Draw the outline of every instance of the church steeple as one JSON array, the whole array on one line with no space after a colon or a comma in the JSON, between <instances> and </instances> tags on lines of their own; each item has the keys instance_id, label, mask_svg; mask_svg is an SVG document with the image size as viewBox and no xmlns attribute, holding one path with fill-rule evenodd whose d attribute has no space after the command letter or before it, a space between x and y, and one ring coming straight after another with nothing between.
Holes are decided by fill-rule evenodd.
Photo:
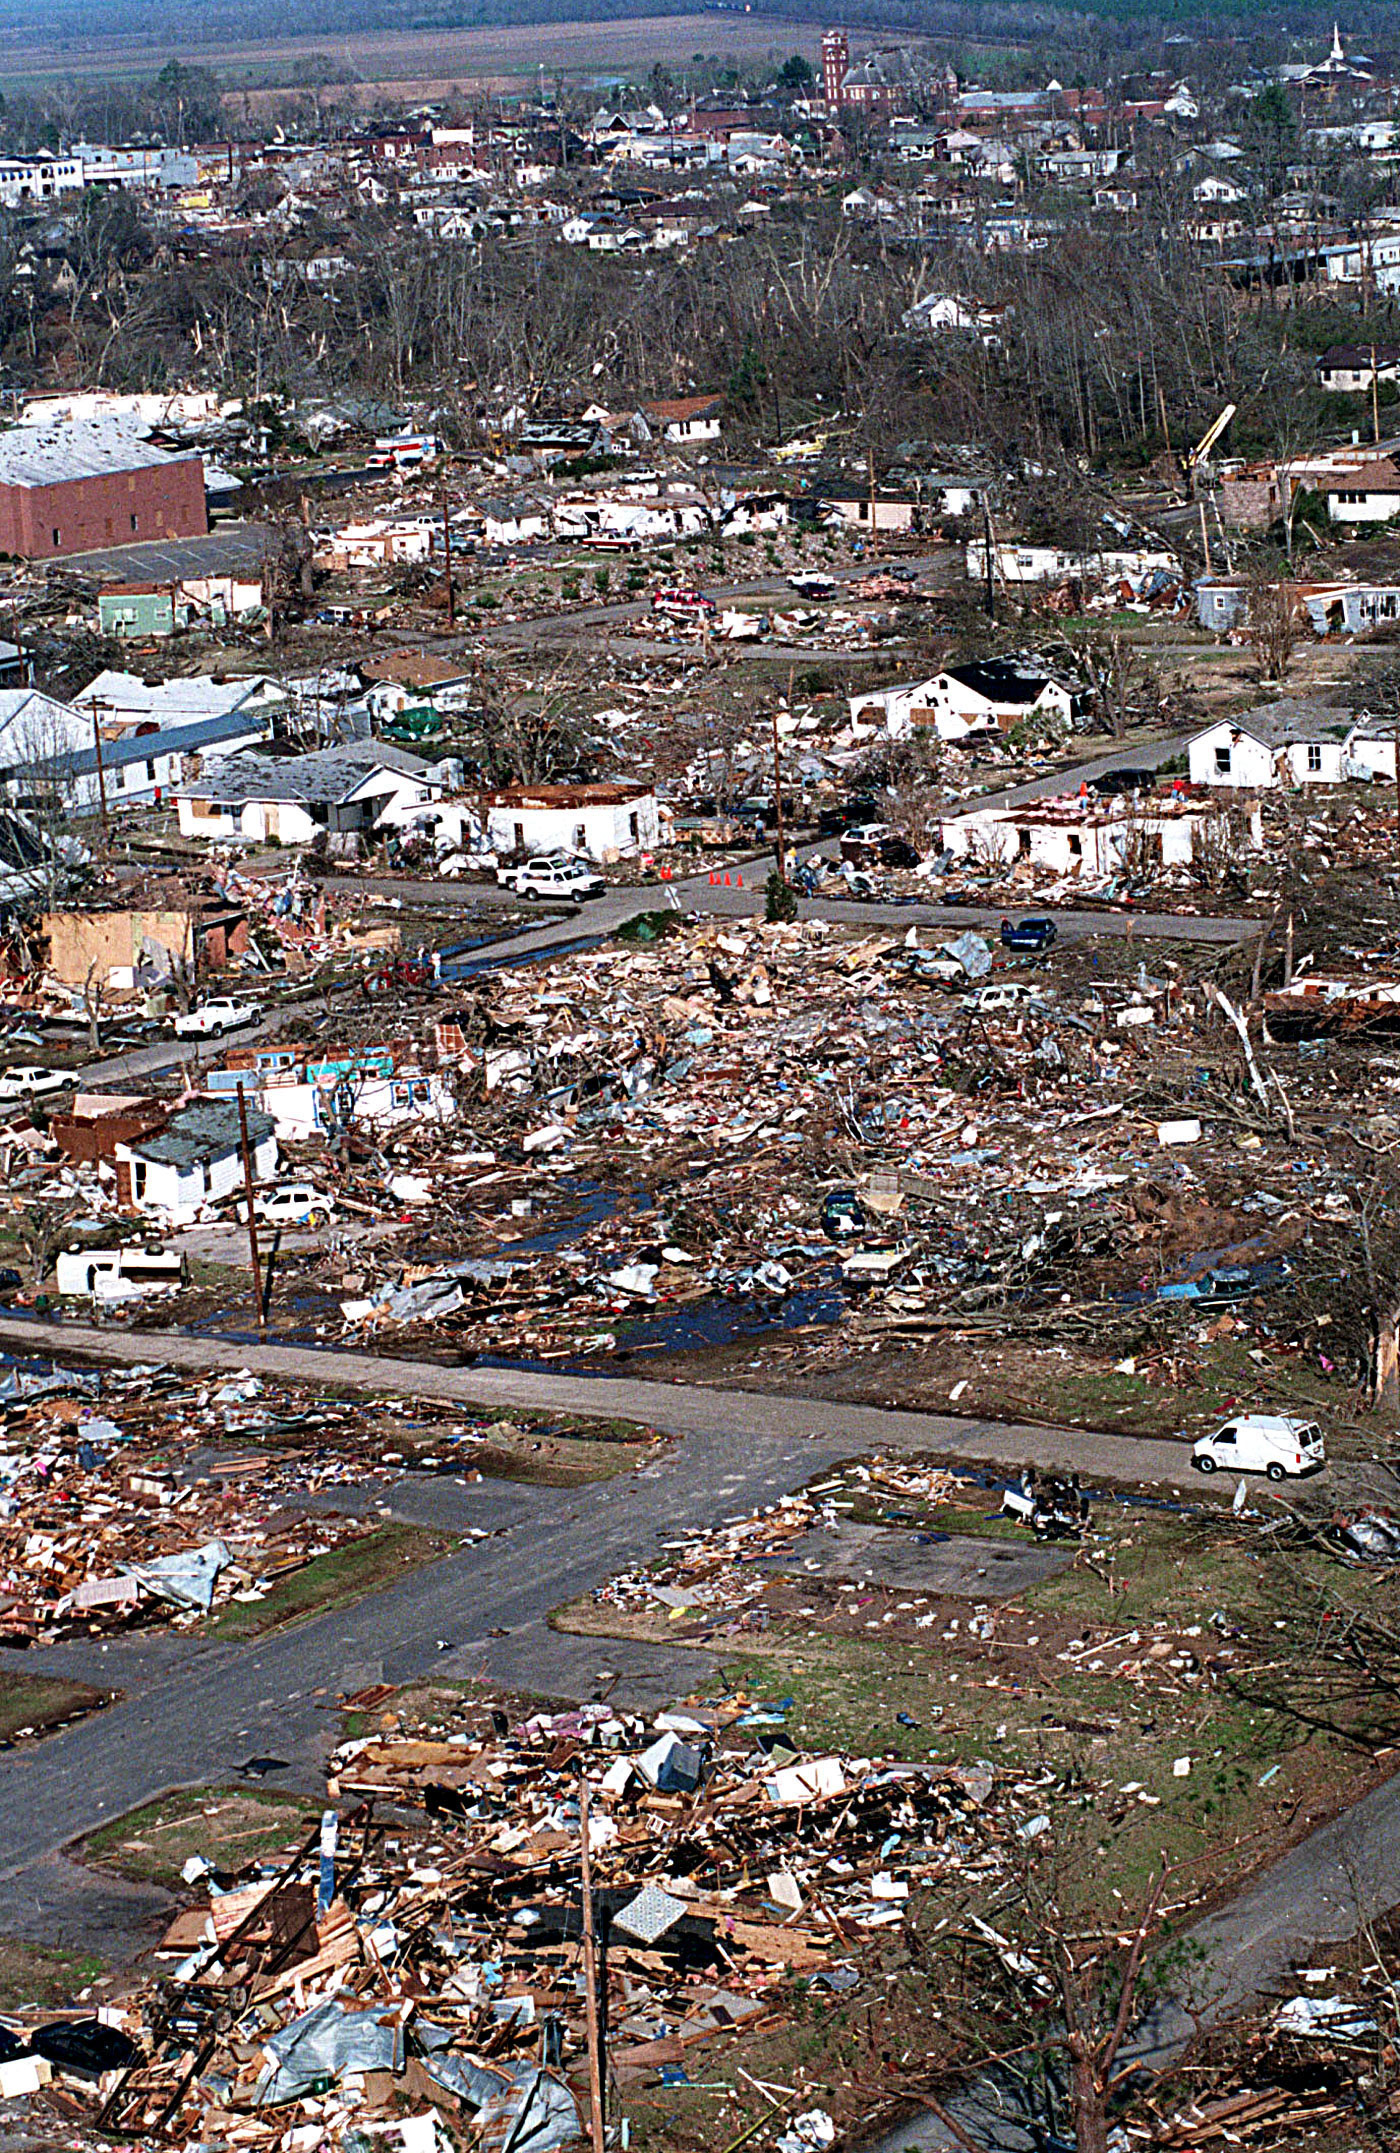
<instances>
[{"instance_id":1,"label":"church steeple","mask_svg":"<svg viewBox=\"0 0 1400 2153\"><path fill-rule=\"evenodd\" d=\"M1344 64L1345 57L1338 24L1334 20L1334 32L1332 46L1329 58L1330 65L1338 66Z\"/></svg>"}]
</instances>

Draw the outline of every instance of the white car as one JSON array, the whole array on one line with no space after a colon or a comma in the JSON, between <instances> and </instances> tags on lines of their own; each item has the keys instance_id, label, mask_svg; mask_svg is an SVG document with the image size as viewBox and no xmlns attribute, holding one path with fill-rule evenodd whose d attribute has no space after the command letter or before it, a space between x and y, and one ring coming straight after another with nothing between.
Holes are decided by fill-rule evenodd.
<instances>
[{"instance_id":1,"label":"white car","mask_svg":"<svg viewBox=\"0 0 1400 2153\"><path fill-rule=\"evenodd\" d=\"M174 1029L178 1036L220 1036L227 1031L257 1023L261 1016L259 1005L239 1001L231 997L216 997L205 1001L196 1008L175 1019Z\"/></svg>"},{"instance_id":2,"label":"white car","mask_svg":"<svg viewBox=\"0 0 1400 2153\"><path fill-rule=\"evenodd\" d=\"M335 1207L331 1197L311 1184L290 1183L254 1197L254 1212L260 1222L276 1226L308 1224L314 1226L331 1215ZM247 1224L248 1212L246 1200L237 1205L239 1223Z\"/></svg>"},{"instance_id":3,"label":"white car","mask_svg":"<svg viewBox=\"0 0 1400 2153\"><path fill-rule=\"evenodd\" d=\"M15 1065L0 1073L0 1104L51 1096L74 1087L76 1080L72 1075L39 1065Z\"/></svg>"},{"instance_id":4,"label":"white car","mask_svg":"<svg viewBox=\"0 0 1400 2153\"><path fill-rule=\"evenodd\" d=\"M968 998L971 1007L981 1014L1018 1010L1025 1007L1034 997L1033 990L1024 983L1011 981L999 981L985 984Z\"/></svg>"},{"instance_id":5,"label":"white car","mask_svg":"<svg viewBox=\"0 0 1400 2153\"><path fill-rule=\"evenodd\" d=\"M1291 1416L1244 1414L1233 1417L1216 1430L1198 1439L1193 1446L1192 1464L1205 1474L1220 1470L1242 1473L1263 1473L1274 1482L1319 1471L1326 1464L1323 1433L1315 1423Z\"/></svg>"},{"instance_id":6,"label":"white car","mask_svg":"<svg viewBox=\"0 0 1400 2153\"><path fill-rule=\"evenodd\" d=\"M517 872L513 885L518 895L565 898L580 904L588 899L602 894L606 887L604 879L590 870L576 863L539 862L532 860Z\"/></svg>"}]
</instances>

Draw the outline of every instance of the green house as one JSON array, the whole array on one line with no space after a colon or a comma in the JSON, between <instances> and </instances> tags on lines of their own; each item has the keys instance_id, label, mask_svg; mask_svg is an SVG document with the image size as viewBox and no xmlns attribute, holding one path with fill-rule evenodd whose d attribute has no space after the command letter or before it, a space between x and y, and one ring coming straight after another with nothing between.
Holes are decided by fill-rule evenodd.
<instances>
[{"instance_id":1,"label":"green house","mask_svg":"<svg viewBox=\"0 0 1400 2153\"><path fill-rule=\"evenodd\" d=\"M142 639L169 637L175 632L177 617L174 595L170 586L126 584L100 591L98 595L99 630L102 635L119 638ZM179 617L180 625L184 625L188 609L182 605Z\"/></svg>"}]
</instances>

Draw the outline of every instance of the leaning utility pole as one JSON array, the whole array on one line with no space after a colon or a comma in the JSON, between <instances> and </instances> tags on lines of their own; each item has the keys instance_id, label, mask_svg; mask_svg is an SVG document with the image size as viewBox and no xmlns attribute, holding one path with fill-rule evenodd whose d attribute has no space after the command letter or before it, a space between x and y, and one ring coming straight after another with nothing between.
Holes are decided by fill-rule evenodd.
<instances>
[{"instance_id":1,"label":"leaning utility pole","mask_svg":"<svg viewBox=\"0 0 1400 2153\"><path fill-rule=\"evenodd\" d=\"M590 2133L592 2153L605 2153L605 2124L603 2098L602 2050L591 1878L591 1856L589 1838L589 1788L587 1778L584 1774L580 1781L581 1897L590 2099Z\"/></svg>"},{"instance_id":2,"label":"leaning utility pole","mask_svg":"<svg viewBox=\"0 0 1400 2153\"><path fill-rule=\"evenodd\" d=\"M248 1130L244 1083L240 1080L237 1086L241 1154L247 1207L250 1261L254 1285L258 1327L261 1332L267 1328L254 1202L254 1180Z\"/></svg>"}]
</instances>

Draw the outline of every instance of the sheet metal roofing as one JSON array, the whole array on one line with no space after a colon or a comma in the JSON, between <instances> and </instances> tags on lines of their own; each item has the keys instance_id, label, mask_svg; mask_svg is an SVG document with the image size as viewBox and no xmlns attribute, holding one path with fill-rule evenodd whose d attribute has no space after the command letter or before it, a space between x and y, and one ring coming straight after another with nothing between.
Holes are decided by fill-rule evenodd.
<instances>
[{"instance_id":1,"label":"sheet metal roofing","mask_svg":"<svg viewBox=\"0 0 1400 2153\"><path fill-rule=\"evenodd\" d=\"M41 487L199 459L198 455L172 453L156 448L135 429L110 422L77 423L54 421L0 431L0 484L28 487Z\"/></svg>"},{"instance_id":2,"label":"sheet metal roofing","mask_svg":"<svg viewBox=\"0 0 1400 2153\"><path fill-rule=\"evenodd\" d=\"M178 1111L159 1133L133 1140L128 1148L144 1161L174 1165L183 1170L240 1149L240 1121L237 1105L198 1104ZM246 1113L249 1144L254 1147L276 1132L273 1118L249 1104Z\"/></svg>"}]
</instances>

